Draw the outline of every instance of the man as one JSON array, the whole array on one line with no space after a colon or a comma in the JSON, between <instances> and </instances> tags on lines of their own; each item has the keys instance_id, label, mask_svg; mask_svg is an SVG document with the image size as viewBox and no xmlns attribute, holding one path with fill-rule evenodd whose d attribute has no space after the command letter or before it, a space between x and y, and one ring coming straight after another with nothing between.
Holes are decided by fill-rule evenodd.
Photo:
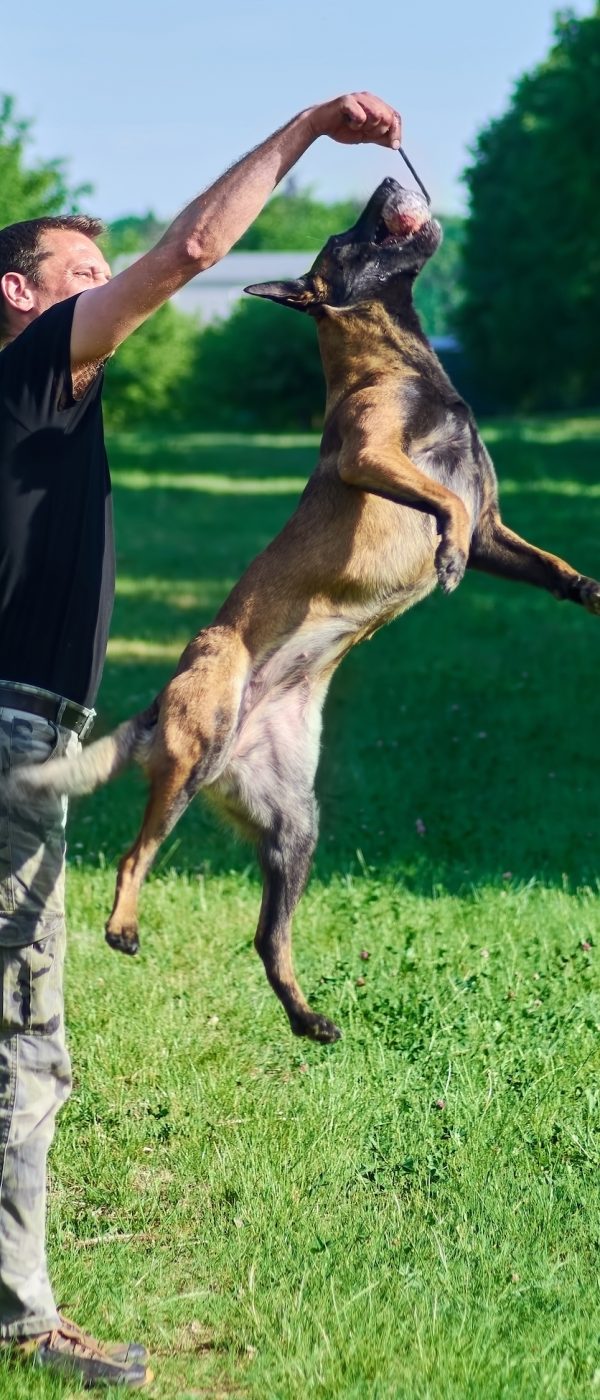
<instances>
[{"instance_id":1,"label":"man","mask_svg":"<svg viewBox=\"0 0 600 1400\"><path fill-rule=\"evenodd\" d=\"M73 751L90 728L104 659L115 588L110 486L101 421L102 365L122 341L193 276L217 262L248 228L279 181L320 134L350 145L369 141L399 149L400 117L388 104L364 92L308 108L244 158L178 216L154 249L114 278L96 242L102 224L82 216L40 219L0 230L0 756L3 772L20 762L45 761L52 753ZM2 976L0 1035L0 1337L52 1370L75 1372L86 1386L114 1382L138 1389L150 1379L144 1348L136 1344L102 1345L58 1314L47 1273L45 1254L45 1164L57 1110L70 1092L70 1067L63 1026L62 967L64 952L64 832L67 803L41 795L35 811L12 811L0 796L0 969Z\"/></svg>"}]
</instances>

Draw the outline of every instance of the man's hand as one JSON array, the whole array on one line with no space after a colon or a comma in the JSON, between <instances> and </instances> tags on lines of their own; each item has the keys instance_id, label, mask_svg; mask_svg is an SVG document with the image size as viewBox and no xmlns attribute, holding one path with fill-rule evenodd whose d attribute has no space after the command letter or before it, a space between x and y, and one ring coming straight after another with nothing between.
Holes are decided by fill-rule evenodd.
<instances>
[{"instance_id":1,"label":"man's hand","mask_svg":"<svg viewBox=\"0 0 600 1400\"><path fill-rule=\"evenodd\" d=\"M348 144L373 143L399 150L401 142L401 119L399 113L381 99L367 92L360 92L342 96L312 108L309 115L315 136L326 135L341 143Z\"/></svg>"}]
</instances>

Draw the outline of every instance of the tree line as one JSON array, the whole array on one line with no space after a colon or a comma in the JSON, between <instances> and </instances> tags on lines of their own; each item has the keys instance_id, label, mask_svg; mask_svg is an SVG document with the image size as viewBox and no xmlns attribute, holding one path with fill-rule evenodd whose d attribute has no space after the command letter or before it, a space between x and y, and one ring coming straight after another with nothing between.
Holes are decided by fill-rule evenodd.
<instances>
[{"instance_id":1,"label":"tree line","mask_svg":"<svg viewBox=\"0 0 600 1400\"><path fill-rule=\"evenodd\" d=\"M458 334L468 370L459 386L490 407L528 410L587 406L597 402L600 380L596 327L600 305L600 206L594 177L600 166L600 7L599 0L586 19L564 12L556 20L553 44L546 59L517 81L505 114L489 123L477 136L465 176L469 199L466 219L442 216L445 243L416 283L416 300L428 335ZM167 305L126 342L107 369L107 419L116 427L155 421L240 429L317 427L323 412L323 384L314 328L309 319L252 299L241 301L227 320L203 326ZM0 99L0 224L89 204L90 187L70 188L63 160L33 163L28 157L29 125L18 118L11 98ZM271 200L237 246L247 250L318 250L329 235L353 224L360 207L350 200L327 204L291 182ZM105 245L109 257L144 251L164 229L151 212L112 222Z\"/></svg>"},{"instance_id":2,"label":"tree line","mask_svg":"<svg viewBox=\"0 0 600 1400\"><path fill-rule=\"evenodd\" d=\"M600 4L583 20L567 12L557 18L553 45L546 59L517 82L507 111L479 133L466 174L470 211L465 223L462 262L463 297L457 319L460 336L476 370L477 383L492 386L498 405L528 409L577 407L597 404L600 387L600 357L597 328L600 311L600 202L597 185L600 168Z\"/></svg>"}]
</instances>

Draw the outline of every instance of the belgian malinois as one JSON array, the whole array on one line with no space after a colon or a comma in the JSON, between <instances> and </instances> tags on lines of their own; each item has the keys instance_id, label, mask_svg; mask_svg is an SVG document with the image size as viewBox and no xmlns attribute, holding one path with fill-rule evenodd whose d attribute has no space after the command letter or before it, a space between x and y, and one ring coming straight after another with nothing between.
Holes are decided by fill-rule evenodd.
<instances>
[{"instance_id":1,"label":"belgian malinois","mask_svg":"<svg viewBox=\"0 0 600 1400\"><path fill-rule=\"evenodd\" d=\"M211 625L198 633L184 651L175 674L151 706L76 757L18 771L12 781L24 792L40 786L71 793L93 790L135 758L148 772L151 789L140 835L119 865L115 903L105 931L110 945L130 954L138 950L137 904L140 886L162 842L199 788L255 843L265 883L255 944L294 1032L327 1043L340 1037L338 1027L308 1006L294 974L291 952L291 921L309 874L318 831L314 791L323 704L333 671L351 648L440 586L446 594L458 586L467 566L534 585L600 614L600 584L516 536L500 519L495 472L469 407L456 392L422 331L412 300L413 280L441 243L441 230L422 197L386 178L352 229L329 239L309 273L296 281L252 286L246 290L314 316L327 383L325 422L318 464L290 521L240 579Z\"/></svg>"}]
</instances>

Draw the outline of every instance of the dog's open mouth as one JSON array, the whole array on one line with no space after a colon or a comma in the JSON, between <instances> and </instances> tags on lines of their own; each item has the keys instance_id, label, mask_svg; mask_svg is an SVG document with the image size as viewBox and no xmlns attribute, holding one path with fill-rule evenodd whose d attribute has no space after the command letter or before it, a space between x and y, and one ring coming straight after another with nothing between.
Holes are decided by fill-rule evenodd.
<instances>
[{"instance_id":1,"label":"dog's open mouth","mask_svg":"<svg viewBox=\"0 0 600 1400\"><path fill-rule=\"evenodd\" d=\"M412 240L425 224L429 222L429 211L419 209L403 209L389 202L384 207L372 240L378 247L398 246Z\"/></svg>"}]
</instances>

